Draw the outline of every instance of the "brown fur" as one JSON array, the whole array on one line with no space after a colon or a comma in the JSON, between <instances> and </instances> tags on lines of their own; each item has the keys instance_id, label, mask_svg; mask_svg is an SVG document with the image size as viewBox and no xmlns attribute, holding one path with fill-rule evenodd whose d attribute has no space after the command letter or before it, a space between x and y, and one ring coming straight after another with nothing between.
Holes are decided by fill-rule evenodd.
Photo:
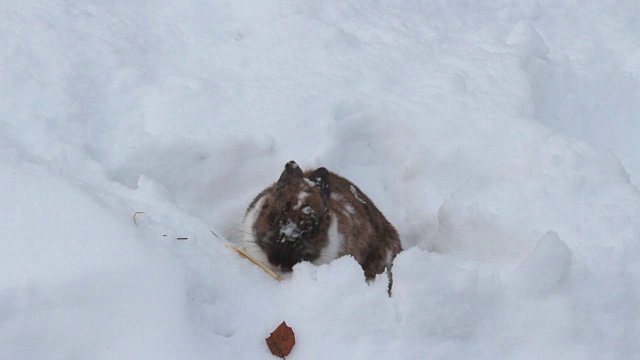
<instances>
[{"instance_id":1,"label":"brown fur","mask_svg":"<svg viewBox=\"0 0 640 360\"><path fill-rule=\"evenodd\" d=\"M345 255L352 255L363 268L366 279L370 280L391 266L392 259L402 250L397 232L373 203L360 189L348 180L323 168L303 173L295 162L291 161L286 166L279 180L261 192L250 204L245 219L247 230L250 236L245 236L245 246L255 252L262 252L272 266L283 271L290 271L295 264L301 261L309 261L319 264L324 263ZM331 230L332 218L337 222L337 233ZM255 209L259 204L261 209Z\"/></svg>"}]
</instances>

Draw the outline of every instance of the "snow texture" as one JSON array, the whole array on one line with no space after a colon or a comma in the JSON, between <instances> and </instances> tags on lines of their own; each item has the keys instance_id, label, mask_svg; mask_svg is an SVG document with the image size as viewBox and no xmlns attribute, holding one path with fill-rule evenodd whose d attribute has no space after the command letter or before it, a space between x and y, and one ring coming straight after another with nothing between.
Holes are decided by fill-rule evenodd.
<instances>
[{"instance_id":1,"label":"snow texture","mask_svg":"<svg viewBox=\"0 0 640 360\"><path fill-rule=\"evenodd\" d=\"M263 339L284 319L295 331L297 344L287 359L635 359L640 352L640 120L640 8L636 1L449 1L201 1L168 2L5 0L0 8L0 299L0 358L9 359L273 359ZM276 179L291 158L306 169L323 166L352 180L398 229L405 249L393 262L393 297L388 298L386 274L367 284L358 262L347 256L322 265L299 263L286 281L278 282L225 246L226 242L240 243L248 228L241 221L252 198Z\"/></svg>"},{"instance_id":2,"label":"snow texture","mask_svg":"<svg viewBox=\"0 0 640 360\"><path fill-rule=\"evenodd\" d=\"M300 236L301 232L297 224L289 219L287 219L280 227L279 231L282 236L280 242L290 241L294 241Z\"/></svg>"}]
</instances>

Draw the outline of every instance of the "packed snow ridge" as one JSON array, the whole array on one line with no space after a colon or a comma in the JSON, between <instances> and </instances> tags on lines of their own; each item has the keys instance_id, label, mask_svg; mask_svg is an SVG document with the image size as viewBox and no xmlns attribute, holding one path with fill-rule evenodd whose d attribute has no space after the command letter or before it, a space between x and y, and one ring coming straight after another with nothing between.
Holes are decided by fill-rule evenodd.
<instances>
[{"instance_id":1,"label":"packed snow ridge","mask_svg":"<svg viewBox=\"0 0 640 360\"><path fill-rule=\"evenodd\" d=\"M634 359L640 351L640 262L640 156L640 8L635 1L569 1L425 2L405 0L332 2L302 1L157 1L153 3L7 0L0 11L0 219L0 352L2 359L274 359L263 340L284 320L294 329L297 344L287 359ZM405 249L393 264L393 296L388 298L386 275L366 284L360 265L348 256L319 266L300 262L288 278L279 283L226 247L246 234L241 222L250 200L278 177L284 164L294 157L303 169L323 166L352 180L398 229Z\"/></svg>"}]
</instances>

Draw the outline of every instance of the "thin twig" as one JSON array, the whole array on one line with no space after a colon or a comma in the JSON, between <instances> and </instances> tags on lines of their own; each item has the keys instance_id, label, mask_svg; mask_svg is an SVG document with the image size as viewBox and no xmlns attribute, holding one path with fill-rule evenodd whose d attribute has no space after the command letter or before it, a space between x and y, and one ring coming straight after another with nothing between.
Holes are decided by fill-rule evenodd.
<instances>
[{"instance_id":1,"label":"thin twig","mask_svg":"<svg viewBox=\"0 0 640 360\"><path fill-rule=\"evenodd\" d=\"M188 238L186 237L178 237L177 240L188 240Z\"/></svg>"},{"instance_id":2,"label":"thin twig","mask_svg":"<svg viewBox=\"0 0 640 360\"><path fill-rule=\"evenodd\" d=\"M217 238L219 238L219 236L211 230L210 232Z\"/></svg>"},{"instance_id":3,"label":"thin twig","mask_svg":"<svg viewBox=\"0 0 640 360\"><path fill-rule=\"evenodd\" d=\"M246 252L245 250L238 248L232 244L229 243L225 246L231 248L237 252L237 253L246 258L255 264L259 266L266 272L270 275L277 280L281 281L285 280L262 263Z\"/></svg>"},{"instance_id":4,"label":"thin twig","mask_svg":"<svg viewBox=\"0 0 640 360\"><path fill-rule=\"evenodd\" d=\"M137 226L136 216L139 214L145 214L145 212L137 211L139 212L134 212L133 217L133 221L136 226Z\"/></svg>"}]
</instances>

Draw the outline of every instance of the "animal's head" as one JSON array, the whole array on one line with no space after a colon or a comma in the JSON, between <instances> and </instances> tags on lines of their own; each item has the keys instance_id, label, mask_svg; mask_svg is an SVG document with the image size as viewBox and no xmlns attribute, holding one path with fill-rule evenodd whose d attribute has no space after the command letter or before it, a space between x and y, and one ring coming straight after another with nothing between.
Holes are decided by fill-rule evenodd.
<instances>
[{"instance_id":1,"label":"animal's head","mask_svg":"<svg viewBox=\"0 0 640 360\"><path fill-rule=\"evenodd\" d=\"M293 160L286 164L283 172L272 190L264 196L253 229L256 242L266 254L270 263L284 271L290 271L295 264L301 261L312 261L317 259L327 242L327 229L329 224L328 203L330 191L329 172L324 168L320 168L305 176L300 168Z\"/></svg>"}]
</instances>

